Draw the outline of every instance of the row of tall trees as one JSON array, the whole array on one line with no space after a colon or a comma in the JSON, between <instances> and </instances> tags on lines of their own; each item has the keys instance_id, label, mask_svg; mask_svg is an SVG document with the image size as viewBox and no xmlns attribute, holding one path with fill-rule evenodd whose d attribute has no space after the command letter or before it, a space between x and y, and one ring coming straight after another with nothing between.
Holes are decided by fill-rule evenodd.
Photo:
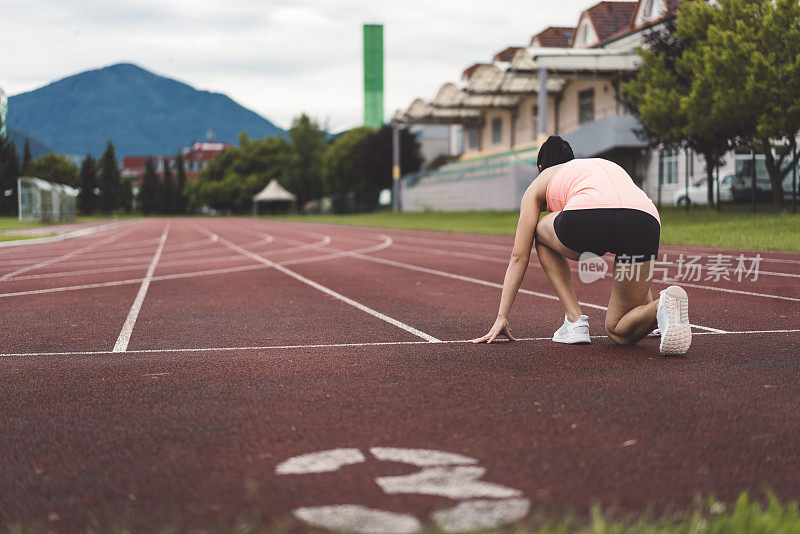
<instances>
[{"instance_id":1,"label":"row of tall trees","mask_svg":"<svg viewBox=\"0 0 800 534\"><path fill-rule=\"evenodd\" d=\"M796 136L800 128L800 6L797 0L719 0L715 2L684 2L676 20L650 35L639 53L642 59L641 69L623 86L623 103L643 122L643 132L653 145L690 148L705 157L708 185L708 206L714 205L712 180L715 169L721 164L724 154L736 146L749 146L765 155L766 168L770 176L773 204L781 207L783 203L783 179L798 162Z\"/></svg>"},{"instance_id":2,"label":"row of tall trees","mask_svg":"<svg viewBox=\"0 0 800 534\"><path fill-rule=\"evenodd\" d=\"M203 206L225 211L243 212L250 209L253 196L273 179L277 179L282 186L296 195L300 206L324 196L334 197L334 207L341 209L371 210L377 206L380 189L391 187L392 151L391 127L386 126L378 130L362 127L346 131L331 141L317 122L303 114L293 121L287 137L275 137L253 140L244 135L240 136L239 147L230 149L213 161L201 174L199 179L188 183L185 190L190 210L194 211ZM401 135L401 167L404 173L415 172L422 166L418 142L412 134L403 131Z\"/></svg>"},{"instance_id":3,"label":"row of tall trees","mask_svg":"<svg viewBox=\"0 0 800 534\"><path fill-rule=\"evenodd\" d=\"M174 178L169 160L162 160L163 173L159 176L156 169L156 163L151 157L146 161L144 174L139 194L139 205L141 210L145 215L152 214L175 215L187 213L188 203L185 193L186 185L186 173L182 154L178 153L175 163L175 174Z\"/></svg>"},{"instance_id":4,"label":"row of tall trees","mask_svg":"<svg viewBox=\"0 0 800 534\"><path fill-rule=\"evenodd\" d=\"M80 189L78 201L79 209L82 213L89 214L97 211L108 213L119 211L130 211L132 203L132 194L130 181L122 180L116 158L113 143L109 141L105 152L97 162L90 154L85 158L80 169L67 157L57 153L47 153L34 160L27 138L24 147L21 161L13 143L0 136L0 215L14 215L17 211L17 179L21 176L30 176L53 182L71 186Z\"/></svg>"},{"instance_id":5,"label":"row of tall trees","mask_svg":"<svg viewBox=\"0 0 800 534\"><path fill-rule=\"evenodd\" d=\"M17 185L16 181L20 174L20 168L18 156L14 143L9 141L4 136L0 135L0 215L11 215L16 213L17 207L17 200L16 191Z\"/></svg>"}]
</instances>

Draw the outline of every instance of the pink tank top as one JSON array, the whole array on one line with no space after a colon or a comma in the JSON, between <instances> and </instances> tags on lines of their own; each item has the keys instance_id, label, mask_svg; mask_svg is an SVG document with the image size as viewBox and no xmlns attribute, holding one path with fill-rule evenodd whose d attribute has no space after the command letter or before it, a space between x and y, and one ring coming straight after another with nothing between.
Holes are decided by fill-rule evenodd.
<instances>
[{"instance_id":1,"label":"pink tank top","mask_svg":"<svg viewBox=\"0 0 800 534\"><path fill-rule=\"evenodd\" d=\"M656 207L643 191L636 185L624 169L616 163L599 158L575 159L564 164L552 177L547 187L546 193L547 209L552 212L566 210L617 208L637 209L653 215L660 222L660 218Z\"/></svg>"}]
</instances>

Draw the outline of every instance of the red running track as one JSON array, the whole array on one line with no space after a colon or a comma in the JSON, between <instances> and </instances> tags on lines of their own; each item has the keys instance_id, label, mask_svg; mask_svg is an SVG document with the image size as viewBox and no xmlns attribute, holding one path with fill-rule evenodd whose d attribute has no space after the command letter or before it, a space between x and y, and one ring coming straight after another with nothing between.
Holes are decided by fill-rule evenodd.
<instances>
[{"instance_id":1,"label":"red running track","mask_svg":"<svg viewBox=\"0 0 800 534\"><path fill-rule=\"evenodd\" d=\"M392 513L370 519L373 530L410 531L453 505L476 526L493 516L485 507L503 502L506 520L523 519L528 510L584 513L594 501L626 511L687 506L699 495L732 499L742 491L773 490L784 499L800 496L800 307L800 254L763 253L758 280L700 280L687 284L695 336L690 353L682 358L660 358L655 337L631 347L618 347L601 334L609 280L575 286L596 337L591 346L560 346L548 340L564 316L544 275L533 258L510 322L518 342L476 346L463 341L483 334L493 322L512 237L348 227L245 219L147 219L83 238L0 250L0 459L0 525L45 521L64 531L102 517L125 517L132 524L202 525L255 513L271 525L302 514L301 509L349 504ZM669 259L683 255L740 254L736 251L662 247ZM395 489L380 477L411 475L421 470L436 480L403 479ZM332 456L285 464L291 457L336 449ZM380 448L423 449L460 454L452 458Z\"/></svg>"}]
</instances>

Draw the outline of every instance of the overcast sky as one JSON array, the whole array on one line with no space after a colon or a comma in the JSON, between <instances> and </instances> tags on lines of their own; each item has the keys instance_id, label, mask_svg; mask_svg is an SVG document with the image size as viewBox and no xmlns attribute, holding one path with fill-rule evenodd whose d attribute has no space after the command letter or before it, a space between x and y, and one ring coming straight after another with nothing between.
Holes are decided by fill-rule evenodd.
<instances>
[{"instance_id":1,"label":"overcast sky","mask_svg":"<svg viewBox=\"0 0 800 534\"><path fill-rule=\"evenodd\" d=\"M418 97L431 98L444 81L458 81L461 71L472 63L491 60L492 55L510 45L527 45L531 35L550 25L576 25L580 12L597 2L590 0L466 0L265 0L0 0L0 86L10 95L31 90L77 72L121 62L133 62L156 73L177 79L200 89L224 93L282 127L288 127L292 118L304 110L335 132L361 123L363 102L361 24L384 23L386 118Z\"/></svg>"}]
</instances>

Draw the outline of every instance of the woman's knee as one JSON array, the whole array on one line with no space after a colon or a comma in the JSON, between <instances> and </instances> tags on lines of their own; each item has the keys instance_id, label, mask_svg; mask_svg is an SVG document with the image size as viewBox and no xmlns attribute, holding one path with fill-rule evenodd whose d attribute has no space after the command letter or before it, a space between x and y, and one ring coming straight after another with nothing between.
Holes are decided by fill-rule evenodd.
<instances>
[{"instance_id":1,"label":"woman's knee","mask_svg":"<svg viewBox=\"0 0 800 534\"><path fill-rule=\"evenodd\" d=\"M611 340L618 344L623 345L630 345L635 344L637 340L619 331L617 327L618 323L616 322L610 321L607 319L605 323L605 329L606 333Z\"/></svg>"}]
</instances>

